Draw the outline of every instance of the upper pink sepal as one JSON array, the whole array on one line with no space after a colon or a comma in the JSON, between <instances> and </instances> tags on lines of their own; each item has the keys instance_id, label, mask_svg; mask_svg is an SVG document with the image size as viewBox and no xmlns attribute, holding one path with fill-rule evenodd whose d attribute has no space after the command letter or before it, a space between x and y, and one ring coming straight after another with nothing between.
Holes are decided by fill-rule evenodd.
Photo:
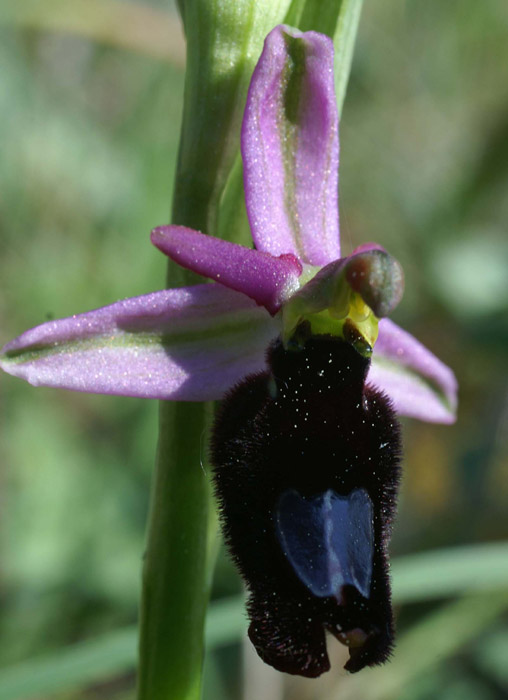
<instances>
[{"instance_id":1,"label":"upper pink sepal","mask_svg":"<svg viewBox=\"0 0 508 700\"><path fill-rule=\"evenodd\" d=\"M285 26L278 26L267 36L262 54L253 74L248 94L242 130L242 149L246 203L253 238L257 248L275 255L292 253L305 263L320 267L340 257L338 201L338 116L334 88L333 59L333 41L324 35L313 32L303 33Z\"/></svg>"},{"instance_id":2,"label":"upper pink sepal","mask_svg":"<svg viewBox=\"0 0 508 700\"><path fill-rule=\"evenodd\" d=\"M276 257L268 253L255 250L210 236L182 226L170 225L155 228L152 232L151 239L154 245L176 262L182 266L232 289L243 293L265 307L273 316L280 307L299 287L298 279L302 271L302 267L294 255L287 254Z\"/></svg>"}]
</instances>

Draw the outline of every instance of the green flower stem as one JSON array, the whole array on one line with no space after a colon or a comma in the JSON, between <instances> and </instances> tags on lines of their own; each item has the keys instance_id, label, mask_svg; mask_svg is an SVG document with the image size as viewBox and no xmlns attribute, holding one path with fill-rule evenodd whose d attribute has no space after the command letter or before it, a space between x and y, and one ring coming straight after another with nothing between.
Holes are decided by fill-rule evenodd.
<instances>
[{"instance_id":1,"label":"green flower stem","mask_svg":"<svg viewBox=\"0 0 508 700\"><path fill-rule=\"evenodd\" d=\"M216 550L217 520L211 497L211 486L207 474L207 440L213 408L212 404L188 402L173 403L162 401L160 407L159 438L148 525L147 542L143 571L140 622L138 685L138 700L200 700L204 650L204 627ZM195 180L196 193L186 190L186 198L196 195L195 201L200 203L188 217L188 226L199 228L209 217L209 208L217 206L212 199L207 202L199 195L200 181ZM200 283L201 279L170 262L168 269L168 286L172 287ZM173 204L173 219L181 222L189 203L176 193Z\"/></svg>"},{"instance_id":2,"label":"green flower stem","mask_svg":"<svg viewBox=\"0 0 508 700\"><path fill-rule=\"evenodd\" d=\"M210 413L210 405L198 403L171 404L163 402L160 411L160 434L156 472L153 487L147 546L143 574L143 590L141 610L139 700L198 700L201 692L201 673L203 657L203 628L208 599L214 553L215 526L208 479L202 466L205 434Z\"/></svg>"}]
</instances>

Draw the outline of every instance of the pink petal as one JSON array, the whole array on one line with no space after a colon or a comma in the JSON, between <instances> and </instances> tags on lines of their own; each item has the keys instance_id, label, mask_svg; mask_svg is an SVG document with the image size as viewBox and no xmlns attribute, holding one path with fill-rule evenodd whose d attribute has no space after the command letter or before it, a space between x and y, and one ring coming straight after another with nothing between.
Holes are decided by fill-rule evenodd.
<instances>
[{"instance_id":1,"label":"pink petal","mask_svg":"<svg viewBox=\"0 0 508 700\"><path fill-rule=\"evenodd\" d=\"M382 319L379 323L379 336L375 346L369 377L369 381L385 391L392 400L398 413L414 417L424 421L444 423L453 423L456 417L457 399L457 382L453 372L422 344L411 335L388 319Z\"/></svg>"},{"instance_id":2,"label":"pink petal","mask_svg":"<svg viewBox=\"0 0 508 700\"><path fill-rule=\"evenodd\" d=\"M324 265L340 257L338 205L338 119L334 88L333 65L333 42L326 36L313 32L303 33L280 25L268 35L261 57L254 72L248 95L242 131L242 148L246 202L253 238L257 248L275 255L291 253L306 263L318 266Z\"/></svg>"},{"instance_id":3,"label":"pink petal","mask_svg":"<svg viewBox=\"0 0 508 700\"><path fill-rule=\"evenodd\" d=\"M34 385L44 385L94 393L114 394L150 398L201 401L221 398L224 392L249 373L263 370L265 349L279 331L278 325L265 310L243 295L215 283L162 291L139 297L127 299L97 310L44 324L26 332L3 348L0 366L7 372L24 379Z\"/></svg>"},{"instance_id":4,"label":"pink petal","mask_svg":"<svg viewBox=\"0 0 508 700\"><path fill-rule=\"evenodd\" d=\"M274 314L278 311L282 303L299 288L298 278L302 271L299 261L291 254L275 257L269 254L205 235L184 226L160 226L152 231L151 240L158 248L172 259L184 267L220 283L225 286L245 294Z\"/></svg>"}]
</instances>

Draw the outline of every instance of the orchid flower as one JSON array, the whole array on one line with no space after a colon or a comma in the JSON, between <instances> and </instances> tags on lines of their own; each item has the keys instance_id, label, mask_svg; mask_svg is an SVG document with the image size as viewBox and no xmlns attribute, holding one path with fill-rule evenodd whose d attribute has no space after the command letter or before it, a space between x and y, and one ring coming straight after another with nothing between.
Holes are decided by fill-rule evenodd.
<instances>
[{"instance_id":1,"label":"orchid flower","mask_svg":"<svg viewBox=\"0 0 508 700\"><path fill-rule=\"evenodd\" d=\"M340 255L338 203L338 129L333 82L333 46L324 36L276 28L266 40L265 48L252 79L244 117L242 143L246 203L255 251L178 226L163 226L152 231L152 240L161 250L182 265L214 281L210 284L160 291L114 303L100 309L43 324L20 335L2 348L1 369L30 383L87 392L183 401L205 401L219 399L245 375L265 368L265 349L282 331L285 304L323 267L348 264ZM411 335L386 318L381 320L368 380L389 395L398 413L433 422L453 423L456 406L456 382L451 370ZM305 71L291 73L294 51L305 52ZM375 259L376 245L358 250Z\"/></svg>"},{"instance_id":2,"label":"orchid flower","mask_svg":"<svg viewBox=\"0 0 508 700\"><path fill-rule=\"evenodd\" d=\"M333 79L333 44L325 35L278 26L268 36L249 89L241 136L246 205L254 246L253 250L179 225L161 226L152 231L152 242L174 261L212 281L127 299L100 309L44 324L26 332L3 347L2 369L31 383L89 392L183 401L209 401L227 397L213 434L212 457L226 538L252 593L250 635L263 659L282 670L314 677L328 668L323 625L350 647L352 671L388 658L393 636L386 552L399 473L400 439L394 413L447 424L454 420L457 387L453 372L411 335L386 318L402 297L403 277L400 265L376 243L363 244L347 257L341 257L338 206L338 121ZM304 387L301 398L320 409L312 418L313 439L329 440L323 416L335 415L352 433L358 429L376 460L381 476L367 466L367 452L354 480L341 476L341 485L306 476L275 485L258 471L285 461L300 474L315 468L301 459L303 441L309 437L299 412L298 386ZM241 509L257 508L252 520L260 532L275 526L266 550L258 549L263 536L249 535L236 522L235 492ZM269 430L285 431L288 417L294 418L294 433L287 433L298 448L273 446ZM276 546L281 553L275 564L260 565L264 552ZM228 468L243 461L249 467L241 484ZM306 550L304 529L317 543L318 554ZM317 444L318 464L336 456ZM275 495L269 505L255 499L265 488ZM369 414L373 429L361 427ZM325 408L315 392L328 396ZM307 372L318 365L313 381Z\"/></svg>"}]
</instances>

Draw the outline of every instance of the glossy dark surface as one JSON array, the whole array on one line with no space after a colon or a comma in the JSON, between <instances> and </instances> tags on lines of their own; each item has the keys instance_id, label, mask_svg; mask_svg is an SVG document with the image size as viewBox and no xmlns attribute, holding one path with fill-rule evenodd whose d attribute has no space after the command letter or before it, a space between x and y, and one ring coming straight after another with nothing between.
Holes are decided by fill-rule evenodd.
<instances>
[{"instance_id":1,"label":"glossy dark surface","mask_svg":"<svg viewBox=\"0 0 508 700\"><path fill-rule=\"evenodd\" d=\"M341 497L331 489L310 499L305 499L293 490L284 491L278 503L275 514L275 529L282 550L298 577L315 596L322 597L334 596L338 602L342 603L342 589L344 585L353 585L365 597L369 597L372 574L372 564L374 544L373 509L369 496L364 489L355 489L349 496Z\"/></svg>"}]
</instances>

